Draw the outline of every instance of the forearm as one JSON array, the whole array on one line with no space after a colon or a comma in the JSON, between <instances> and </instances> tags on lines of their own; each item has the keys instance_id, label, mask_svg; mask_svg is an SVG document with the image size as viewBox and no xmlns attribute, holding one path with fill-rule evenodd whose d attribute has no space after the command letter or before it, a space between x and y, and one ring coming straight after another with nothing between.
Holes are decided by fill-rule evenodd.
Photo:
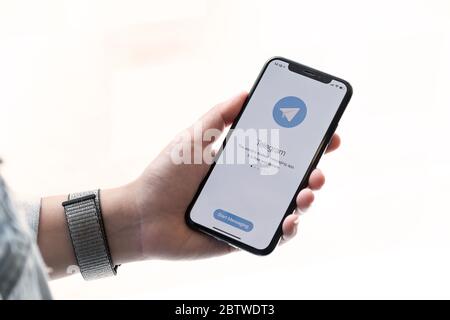
<instances>
[{"instance_id":1,"label":"forearm","mask_svg":"<svg viewBox=\"0 0 450 320\"><path fill-rule=\"evenodd\" d=\"M102 190L100 198L104 225L113 261L116 265L139 259L141 255L139 239L139 220L136 218L129 198L133 196L131 185L113 189ZM46 264L50 269L50 277L57 278L69 275L76 269L77 263L68 228L64 210L62 203L67 199L67 195L62 195L43 198L42 200L38 236L38 243L41 253Z\"/></svg>"},{"instance_id":2,"label":"forearm","mask_svg":"<svg viewBox=\"0 0 450 320\"><path fill-rule=\"evenodd\" d=\"M61 195L59 196L55 196L43 198L41 204L41 209L38 233L38 245L45 263L48 266L51 277L60 277L68 274L69 268L71 266L76 266L76 261L72 245L65 218L64 210L61 204L63 201L67 200L67 195Z\"/></svg>"}]
</instances>

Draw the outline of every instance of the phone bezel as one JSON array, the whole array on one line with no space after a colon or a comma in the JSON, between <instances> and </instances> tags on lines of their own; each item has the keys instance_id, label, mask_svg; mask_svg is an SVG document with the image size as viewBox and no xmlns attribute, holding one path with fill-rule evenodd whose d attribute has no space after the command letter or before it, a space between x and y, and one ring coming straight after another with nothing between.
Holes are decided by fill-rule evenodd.
<instances>
[{"instance_id":1,"label":"phone bezel","mask_svg":"<svg viewBox=\"0 0 450 320\"><path fill-rule=\"evenodd\" d=\"M213 169L214 169L216 162L211 165L205 177L202 181L186 211L185 218L187 225L195 230L199 230L227 243L257 255L268 255L275 249L282 235L282 224L284 220L296 207L296 198L299 192L307 186L310 174L317 165L335 131L342 116L349 102L353 92L352 87L347 81L282 57L276 56L269 59L264 65L251 89L247 98L244 103L242 108L230 128L234 129L237 124L268 66L273 60L280 60L294 66L296 70L310 72L321 77L342 82L346 87L347 91L320 144L314 155L314 156L285 213L271 241L267 247L263 249L258 249L210 228L195 222L190 218L190 213ZM217 160L226 145L226 143L231 133L231 129L227 135L220 150L216 156ZM303 76L314 78L305 73L302 73ZM293 72L299 72L291 70Z\"/></svg>"}]
</instances>

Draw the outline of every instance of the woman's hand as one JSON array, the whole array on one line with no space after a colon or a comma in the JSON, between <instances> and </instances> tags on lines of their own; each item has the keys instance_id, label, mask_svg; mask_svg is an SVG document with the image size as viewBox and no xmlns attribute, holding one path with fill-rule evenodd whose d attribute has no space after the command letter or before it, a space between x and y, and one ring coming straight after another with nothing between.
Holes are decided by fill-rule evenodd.
<instances>
[{"instance_id":1,"label":"woman's hand","mask_svg":"<svg viewBox=\"0 0 450 320\"><path fill-rule=\"evenodd\" d=\"M208 163L191 164L183 163L177 164L173 161L172 152L179 143L188 150L199 147L201 151L210 151L211 144L198 139L194 133L196 126L192 126L181 135L171 142L145 170L141 176L130 184L118 188L102 190L100 199L103 219L113 262L119 264L131 261L156 258L169 259L192 259L209 257L228 253L234 250L231 246L214 238L192 230L185 223L185 213L209 167ZM63 208L61 204L67 199L67 195L42 198L38 238L38 244L45 262L49 268L51 277L54 278L68 275L73 273L76 262ZM245 92L234 98L218 105L205 114L200 120L203 130L214 129L219 133L234 121L247 96ZM283 221L283 242L290 239L296 234L299 216L299 212L306 210L314 200L313 190L321 188L325 180L324 175L316 168L309 178L309 187L301 191L296 199L298 209ZM339 136L334 135L328 147L328 151L334 151L340 144Z\"/></svg>"},{"instance_id":2,"label":"woman's hand","mask_svg":"<svg viewBox=\"0 0 450 320\"><path fill-rule=\"evenodd\" d=\"M228 253L236 249L223 242L219 241L214 238L191 229L185 223L185 213L199 186L208 171L209 165L204 162L200 164L175 164L171 156L173 148L179 143L183 143L189 149L194 149L194 144L200 145L204 149L210 147L210 143L206 143L197 139L193 133L194 125L183 133L184 140L179 136L172 141L145 170L139 178L130 184L120 188L108 190L103 190L101 198L104 218L113 259L116 264L134 260L158 258L165 259L191 259L204 258ZM305 211L312 203L314 199L313 190L318 190L323 186L325 179L321 171L316 168L310 176L308 188L302 190L297 197L297 210L286 218L283 223L283 235L282 242L290 239L296 234L299 218L299 213ZM242 93L237 96L216 106L208 112L199 120L204 130L213 129L223 130L230 125L238 114L248 94ZM340 141L338 136L334 135L326 151L332 151L339 147ZM192 139L186 139L186 135Z\"/></svg>"}]
</instances>

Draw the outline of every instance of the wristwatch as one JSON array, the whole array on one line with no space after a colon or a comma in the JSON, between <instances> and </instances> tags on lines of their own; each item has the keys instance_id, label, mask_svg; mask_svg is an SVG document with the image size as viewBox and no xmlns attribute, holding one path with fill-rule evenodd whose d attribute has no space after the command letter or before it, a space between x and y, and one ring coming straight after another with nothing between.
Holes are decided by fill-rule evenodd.
<instances>
[{"instance_id":1,"label":"wristwatch","mask_svg":"<svg viewBox=\"0 0 450 320\"><path fill-rule=\"evenodd\" d=\"M64 209L69 231L73 246L76 260L80 269L81 274L85 280L91 280L116 275L118 266L114 265L112 259L109 248L101 212L100 201L100 190L94 190L85 192L69 194L68 200L62 203Z\"/></svg>"}]
</instances>

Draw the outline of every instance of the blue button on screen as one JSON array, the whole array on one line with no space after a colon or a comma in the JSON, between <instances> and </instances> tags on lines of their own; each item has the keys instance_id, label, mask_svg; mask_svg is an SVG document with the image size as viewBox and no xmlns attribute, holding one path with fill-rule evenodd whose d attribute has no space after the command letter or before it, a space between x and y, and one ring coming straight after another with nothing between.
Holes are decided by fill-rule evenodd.
<instances>
[{"instance_id":1,"label":"blue button on screen","mask_svg":"<svg viewBox=\"0 0 450 320\"><path fill-rule=\"evenodd\" d=\"M246 232L252 231L253 227L253 223L247 220L228 212L221 209L218 209L214 211L214 218L225 223L242 230Z\"/></svg>"}]
</instances>

